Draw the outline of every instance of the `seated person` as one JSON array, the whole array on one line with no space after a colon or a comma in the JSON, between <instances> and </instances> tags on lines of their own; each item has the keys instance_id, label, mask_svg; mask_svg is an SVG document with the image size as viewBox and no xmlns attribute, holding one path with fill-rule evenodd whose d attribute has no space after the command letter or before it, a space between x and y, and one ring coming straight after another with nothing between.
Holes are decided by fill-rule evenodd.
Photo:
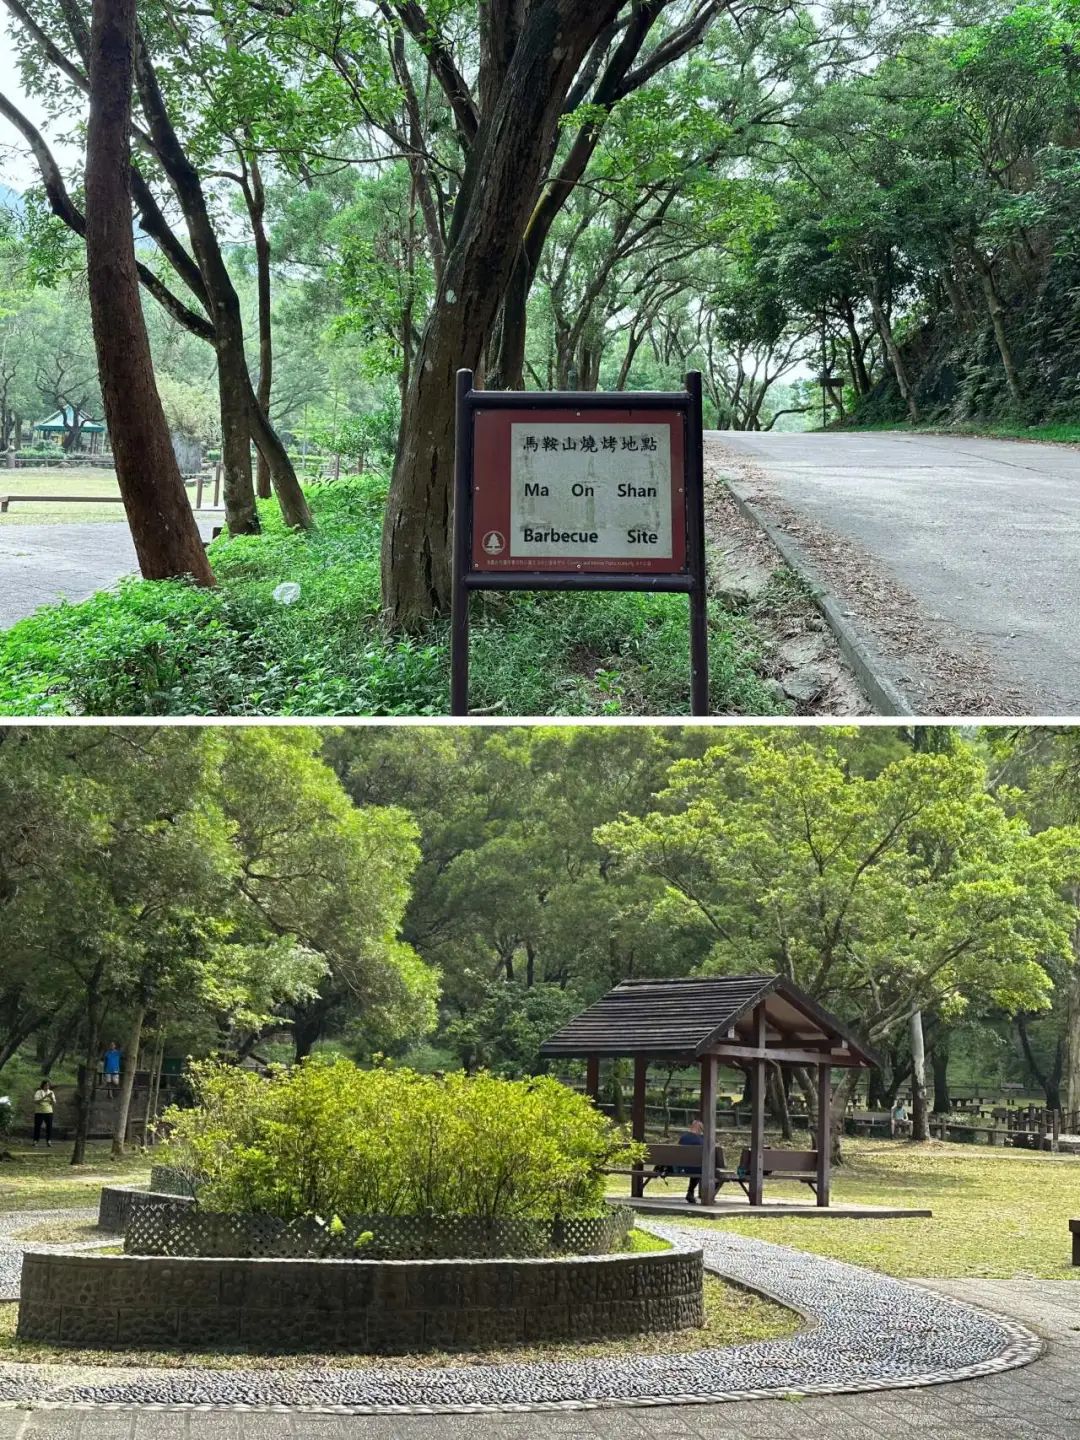
<instances>
[{"instance_id":1,"label":"seated person","mask_svg":"<svg viewBox=\"0 0 1080 1440\"><path fill-rule=\"evenodd\" d=\"M679 1145L695 1145L699 1147L703 1146L703 1122L699 1119L694 1119L687 1130L681 1134L678 1141ZM688 1167L680 1167L679 1173L689 1176L686 1202L691 1204L698 1203L696 1192L700 1182L700 1168L700 1161L696 1171Z\"/></svg>"}]
</instances>

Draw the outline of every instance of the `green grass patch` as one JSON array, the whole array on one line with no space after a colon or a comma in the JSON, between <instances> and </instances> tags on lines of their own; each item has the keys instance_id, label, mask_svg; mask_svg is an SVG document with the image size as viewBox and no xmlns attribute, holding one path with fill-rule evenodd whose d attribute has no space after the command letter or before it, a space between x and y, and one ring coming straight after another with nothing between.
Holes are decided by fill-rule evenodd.
<instances>
[{"instance_id":1,"label":"green grass patch","mask_svg":"<svg viewBox=\"0 0 1080 1440\"><path fill-rule=\"evenodd\" d=\"M874 421L860 424L857 419L844 428L858 431L879 432L900 431L904 432L1024 440L1034 442L1080 444L1080 422L1050 422L1031 425L1005 419L999 420L950 422L945 419L916 424L894 420Z\"/></svg>"},{"instance_id":2,"label":"green grass patch","mask_svg":"<svg viewBox=\"0 0 1080 1440\"><path fill-rule=\"evenodd\" d=\"M13 1233L10 1238L23 1243L60 1244L77 1244L102 1240L107 1238L104 1232L94 1223L71 1221L41 1221Z\"/></svg>"},{"instance_id":3,"label":"green grass patch","mask_svg":"<svg viewBox=\"0 0 1080 1440\"><path fill-rule=\"evenodd\" d=\"M649 1253L667 1250L671 1248L670 1242L646 1231L640 1230L635 1228L630 1231L627 1237L627 1242L624 1248L627 1253Z\"/></svg>"},{"instance_id":4,"label":"green grass patch","mask_svg":"<svg viewBox=\"0 0 1080 1440\"><path fill-rule=\"evenodd\" d=\"M419 640L389 636L380 619L379 551L385 483L372 475L307 488L318 528L308 536L287 531L274 502L262 503L263 534L215 541L209 552L220 583L216 591L203 591L183 582L124 581L116 592L103 592L80 604L46 607L0 634L0 715L225 715L254 716L441 715L448 709L448 625L441 621ZM498 715L684 714L689 710L688 608L685 596L567 593L547 595L499 594L473 599L472 705ZM771 714L778 709L757 672L761 645L751 620L711 604L710 693L714 713ZM300 598L289 606L274 601L272 592L285 580L300 584Z\"/></svg>"},{"instance_id":5,"label":"green grass patch","mask_svg":"<svg viewBox=\"0 0 1080 1440\"><path fill-rule=\"evenodd\" d=\"M614 1340L575 1343L554 1341L484 1351L480 1354L437 1352L390 1357L366 1354L288 1355L236 1349L205 1352L132 1348L128 1351L107 1351L50 1346L15 1339L17 1305L0 1305L0 1363L86 1366L230 1369L239 1366L245 1369L292 1370L363 1368L432 1368L475 1363L512 1365L547 1361L601 1358L620 1355L682 1354L701 1349L778 1338L795 1333L802 1324L801 1318L785 1307L742 1291L710 1275L704 1281L705 1326L661 1335L624 1336Z\"/></svg>"},{"instance_id":6,"label":"green grass patch","mask_svg":"<svg viewBox=\"0 0 1080 1440\"><path fill-rule=\"evenodd\" d=\"M1068 1219L1080 1216L1080 1158L932 1142L926 1145L879 1141L846 1141L844 1164L834 1172L833 1201L932 1209L933 1219L863 1220L805 1218L690 1220L865 1266L898 1277L953 1278L1023 1278L1078 1279L1080 1271L1072 1267ZM766 1184L767 1197L796 1195L793 1188Z\"/></svg>"},{"instance_id":7,"label":"green grass patch","mask_svg":"<svg viewBox=\"0 0 1080 1440\"><path fill-rule=\"evenodd\" d=\"M115 472L104 467L66 468L42 466L0 471L0 494L12 497L8 511L0 515L0 527L65 523L122 522L125 516ZM34 495L61 496L61 500L37 501L19 498ZM212 498L212 484L204 485L203 502L208 507ZM194 507L197 488L192 484L187 487L188 498ZM79 503L86 497L96 497L89 503Z\"/></svg>"},{"instance_id":8,"label":"green grass patch","mask_svg":"<svg viewBox=\"0 0 1080 1440\"><path fill-rule=\"evenodd\" d=\"M98 1206L102 1185L112 1183L141 1183L149 1181L150 1160L143 1155L131 1154L118 1161L111 1156L109 1141L93 1142L87 1146L85 1166L71 1167L69 1145L54 1142L53 1150L36 1150L9 1140L5 1148L14 1158L0 1163L0 1212L46 1210Z\"/></svg>"}]
</instances>

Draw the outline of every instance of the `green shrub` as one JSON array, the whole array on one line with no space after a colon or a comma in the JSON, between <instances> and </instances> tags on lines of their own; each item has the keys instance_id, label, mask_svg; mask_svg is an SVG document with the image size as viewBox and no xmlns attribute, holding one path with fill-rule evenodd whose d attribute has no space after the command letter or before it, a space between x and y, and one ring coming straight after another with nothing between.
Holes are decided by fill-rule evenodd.
<instances>
[{"instance_id":1,"label":"green shrub","mask_svg":"<svg viewBox=\"0 0 1080 1440\"><path fill-rule=\"evenodd\" d=\"M472 1077L456 1071L439 1078L392 1067L364 1070L342 1057L326 1062L316 1057L267 1079L232 1067L205 1065L195 1068L196 1109L167 1113L171 1133L166 1162L202 1176L199 1204L210 1210L269 1214L284 1219L362 1215L468 1216L485 1220L598 1216L604 1212L605 1169L643 1158L643 1148L628 1143L586 1099L549 1077L511 1082L483 1072Z\"/></svg>"}]
</instances>

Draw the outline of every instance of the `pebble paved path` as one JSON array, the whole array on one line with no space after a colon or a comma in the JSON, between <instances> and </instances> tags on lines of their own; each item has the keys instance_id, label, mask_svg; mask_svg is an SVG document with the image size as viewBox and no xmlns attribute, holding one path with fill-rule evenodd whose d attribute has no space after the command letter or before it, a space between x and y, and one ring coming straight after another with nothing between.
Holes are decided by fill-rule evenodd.
<instances>
[{"instance_id":1,"label":"pebble paved path","mask_svg":"<svg viewBox=\"0 0 1080 1440\"><path fill-rule=\"evenodd\" d=\"M31 1248L49 1251L71 1252L89 1250L117 1244L117 1237L66 1244L50 1244L15 1241L10 1236L44 1222L78 1223L89 1224L96 1222L97 1208L82 1208L72 1209L0 1213L0 1301L14 1300L18 1299L22 1251Z\"/></svg>"},{"instance_id":2,"label":"pebble paved path","mask_svg":"<svg viewBox=\"0 0 1080 1440\"><path fill-rule=\"evenodd\" d=\"M97 1370L91 1373L0 1366L0 1400L103 1406L294 1407L325 1414L478 1413L552 1407L565 1412L607 1406L655 1406L930 1385L962 1377L996 1373L1028 1363L1040 1353L1040 1340L1024 1327L919 1287L780 1246L735 1235L650 1222L648 1227L683 1248L703 1247L708 1269L766 1290L811 1317L814 1322L793 1338L672 1356L628 1355L593 1360L496 1366L483 1364L419 1370L380 1368L310 1371Z\"/></svg>"}]
</instances>

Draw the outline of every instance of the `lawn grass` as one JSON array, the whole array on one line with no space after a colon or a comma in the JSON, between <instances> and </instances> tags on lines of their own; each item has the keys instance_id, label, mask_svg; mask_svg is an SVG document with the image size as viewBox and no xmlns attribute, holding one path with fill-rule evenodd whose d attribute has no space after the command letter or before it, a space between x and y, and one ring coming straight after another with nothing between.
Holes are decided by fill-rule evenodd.
<instances>
[{"instance_id":1,"label":"lawn grass","mask_svg":"<svg viewBox=\"0 0 1080 1440\"><path fill-rule=\"evenodd\" d=\"M864 1140L845 1142L845 1163L833 1173L833 1201L932 1209L933 1219L865 1220L803 1218L690 1220L876 1269L892 1276L936 1278L1020 1278L1079 1279L1080 1269L1072 1268L1068 1219L1080 1216L1080 1157L936 1142L924 1144ZM767 1196L791 1195L806 1200L806 1189L766 1183Z\"/></svg>"},{"instance_id":2,"label":"lawn grass","mask_svg":"<svg viewBox=\"0 0 1080 1440\"><path fill-rule=\"evenodd\" d=\"M108 1237L95 1222L50 1220L39 1221L11 1233L10 1238L16 1242L39 1244L78 1244L100 1241Z\"/></svg>"},{"instance_id":3,"label":"lawn grass","mask_svg":"<svg viewBox=\"0 0 1080 1440\"><path fill-rule=\"evenodd\" d=\"M139 715L251 716L442 715L448 710L448 625L442 620L417 639L389 636L382 625L379 562L385 482L369 475L307 488L318 527L308 536L286 530L275 502L262 503L263 534L218 539L209 551L220 585L211 592L180 582L127 581L80 604L47 607L0 634L0 716ZM689 701L688 608L686 596L627 593L519 594L473 597L472 706L505 719L522 715L686 714ZM773 715L778 707L757 669L762 662L762 643L749 618L710 605L710 696L713 713ZM300 598L288 606L274 601L273 592L284 580L300 584Z\"/></svg>"},{"instance_id":4,"label":"lawn grass","mask_svg":"<svg viewBox=\"0 0 1080 1440\"><path fill-rule=\"evenodd\" d=\"M71 501L21 502L14 497L8 511L0 515L0 526L9 526L112 521L124 521L125 517L115 472L104 467L62 468L44 467L23 467L13 470L0 469L0 495L15 497L30 494L74 497ZM116 503L78 504L79 498L88 496L113 497ZM208 505L212 496L212 485L204 488L204 504ZM187 488L189 499L194 507L196 490L193 484Z\"/></svg>"},{"instance_id":5,"label":"lawn grass","mask_svg":"<svg viewBox=\"0 0 1080 1440\"><path fill-rule=\"evenodd\" d=\"M699 1328L589 1342L549 1341L492 1349L477 1353L435 1352L391 1357L371 1354L291 1355L250 1351L238 1348L209 1352L133 1348L128 1351L103 1351L52 1346L16 1339L17 1305L0 1303L0 1363L132 1367L276 1370L367 1368L436 1368L477 1363L505 1365L602 1358L614 1356L678 1355L702 1349L774 1339L795 1333L802 1325L801 1317L781 1305L747 1293L708 1274L704 1282L705 1325Z\"/></svg>"},{"instance_id":6,"label":"lawn grass","mask_svg":"<svg viewBox=\"0 0 1080 1440\"><path fill-rule=\"evenodd\" d=\"M112 1158L110 1141L90 1142L87 1147L87 1163L79 1168L70 1166L70 1144L55 1143L52 1150L36 1149L17 1141L8 1141L4 1147L14 1158L0 1163L0 1212L46 1210L97 1206L102 1185L110 1183L141 1183L149 1180L150 1159L135 1152L119 1160Z\"/></svg>"}]
</instances>

